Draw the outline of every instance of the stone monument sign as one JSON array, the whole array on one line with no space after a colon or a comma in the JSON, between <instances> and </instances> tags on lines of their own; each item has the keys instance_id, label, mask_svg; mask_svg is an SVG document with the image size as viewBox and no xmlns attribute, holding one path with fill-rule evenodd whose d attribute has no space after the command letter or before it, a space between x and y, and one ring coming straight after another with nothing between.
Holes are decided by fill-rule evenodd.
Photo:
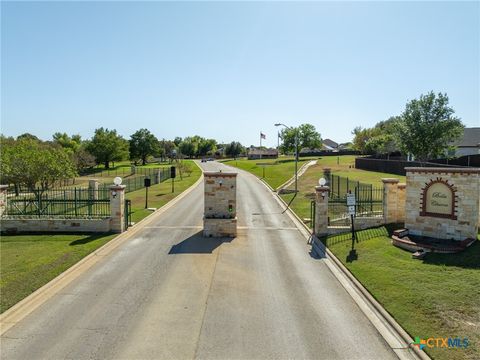
<instances>
[{"instance_id":1,"label":"stone monument sign","mask_svg":"<svg viewBox=\"0 0 480 360\"><path fill-rule=\"evenodd\" d=\"M412 235L426 236L441 239L463 240L476 238L478 233L480 200L480 169L474 168L444 168L410 167L406 169L407 174L405 220L405 226Z\"/></svg>"}]
</instances>

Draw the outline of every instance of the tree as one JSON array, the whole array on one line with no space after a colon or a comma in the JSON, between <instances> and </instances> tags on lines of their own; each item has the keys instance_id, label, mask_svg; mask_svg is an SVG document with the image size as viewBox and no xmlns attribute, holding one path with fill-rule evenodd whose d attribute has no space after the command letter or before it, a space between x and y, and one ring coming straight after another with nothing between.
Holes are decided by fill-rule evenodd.
<instances>
[{"instance_id":1,"label":"tree","mask_svg":"<svg viewBox=\"0 0 480 360\"><path fill-rule=\"evenodd\" d=\"M453 116L454 111L448 104L449 100L446 94L438 93L437 95L432 91L426 95L421 95L419 99L415 99L407 103L404 111L401 116L401 120L395 124L395 133L401 149L405 153L411 153L418 161L424 161L444 155L449 148L451 142L461 137L463 130L463 125L458 117Z\"/></svg>"},{"instance_id":2,"label":"tree","mask_svg":"<svg viewBox=\"0 0 480 360\"><path fill-rule=\"evenodd\" d=\"M39 186L43 189L47 189L56 181L73 177L77 174L70 154L64 149L58 145L42 142L29 137L23 137L16 141L10 142L2 143L1 162L1 166L2 182L20 185L24 185L33 190Z\"/></svg>"},{"instance_id":3,"label":"tree","mask_svg":"<svg viewBox=\"0 0 480 360\"><path fill-rule=\"evenodd\" d=\"M197 156L203 156L213 154L216 150L216 140L212 139L207 139L199 137L198 139L197 148Z\"/></svg>"},{"instance_id":4,"label":"tree","mask_svg":"<svg viewBox=\"0 0 480 360\"><path fill-rule=\"evenodd\" d=\"M148 156L152 156L158 153L159 149L158 139L147 129L140 129L132 135L129 142L130 160L136 160L140 159L142 161L142 165L145 165L147 160Z\"/></svg>"},{"instance_id":5,"label":"tree","mask_svg":"<svg viewBox=\"0 0 480 360\"><path fill-rule=\"evenodd\" d=\"M355 150L359 151L363 154L374 154L379 155L384 154L388 154L397 150L397 146L395 138L395 124L399 121L400 117L390 117L388 120L378 122L373 128L367 128L357 127L351 132L354 136L353 142L353 146Z\"/></svg>"},{"instance_id":6,"label":"tree","mask_svg":"<svg viewBox=\"0 0 480 360\"><path fill-rule=\"evenodd\" d=\"M32 134L28 133L23 133L25 134L20 134L22 135L17 136L17 140L25 139L29 139L39 141L41 140L36 136Z\"/></svg>"},{"instance_id":7,"label":"tree","mask_svg":"<svg viewBox=\"0 0 480 360\"><path fill-rule=\"evenodd\" d=\"M53 139L55 143L57 143L64 148L73 153L74 153L80 148L81 144L81 136L79 135L72 135L71 137L67 134L58 132L53 135Z\"/></svg>"},{"instance_id":8,"label":"tree","mask_svg":"<svg viewBox=\"0 0 480 360\"><path fill-rule=\"evenodd\" d=\"M239 155L244 152L244 147L240 144L242 143L232 141L231 143L226 145L225 152L226 155L230 157L236 158Z\"/></svg>"},{"instance_id":9,"label":"tree","mask_svg":"<svg viewBox=\"0 0 480 360\"><path fill-rule=\"evenodd\" d=\"M306 148L315 149L321 147L322 143L321 136L316 130L314 126L310 124L303 124L299 126L300 127L284 129L280 132L280 136L282 140L282 144L280 147L283 153L291 152L295 150L295 134L298 133L298 146L300 151L302 148Z\"/></svg>"},{"instance_id":10,"label":"tree","mask_svg":"<svg viewBox=\"0 0 480 360\"><path fill-rule=\"evenodd\" d=\"M187 137L179 144L178 148L181 154L182 154L191 158L196 155L197 149L197 144L192 138L188 137Z\"/></svg>"},{"instance_id":11,"label":"tree","mask_svg":"<svg viewBox=\"0 0 480 360\"><path fill-rule=\"evenodd\" d=\"M128 150L128 142L119 135L117 134L116 130L109 130L102 127L95 130L94 136L86 148L95 157L97 164L103 163L108 170L110 162L115 161L120 161L128 158L129 151Z\"/></svg>"},{"instance_id":12,"label":"tree","mask_svg":"<svg viewBox=\"0 0 480 360\"><path fill-rule=\"evenodd\" d=\"M73 160L75 164L77 171L80 172L85 169L93 167L96 163L95 158L91 153L87 151L85 146L82 145L73 155Z\"/></svg>"}]
</instances>

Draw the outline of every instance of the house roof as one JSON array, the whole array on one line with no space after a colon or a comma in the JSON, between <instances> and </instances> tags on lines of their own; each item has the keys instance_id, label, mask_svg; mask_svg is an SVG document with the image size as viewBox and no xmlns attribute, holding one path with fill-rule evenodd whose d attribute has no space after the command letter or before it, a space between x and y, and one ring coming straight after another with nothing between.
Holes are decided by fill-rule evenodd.
<instances>
[{"instance_id":1,"label":"house roof","mask_svg":"<svg viewBox=\"0 0 480 360\"><path fill-rule=\"evenodd\" d=\"M325 139L321 142L324 142L322 143L328 147L333 149L338 147L339 144L334 141L330 139Z\"/></svg>"},{"instance_id":2,"label":"house roof","mask_svg":"<svg viewBox=\"0 0 480 360\"><path fill-rule=\"evenodd\" d=\"M472 128L465 128L464 131L463 137L458 140L452 144L458 147L477 147L480 143L480 127L474 127Z\"/></svg>"}]
</instances>

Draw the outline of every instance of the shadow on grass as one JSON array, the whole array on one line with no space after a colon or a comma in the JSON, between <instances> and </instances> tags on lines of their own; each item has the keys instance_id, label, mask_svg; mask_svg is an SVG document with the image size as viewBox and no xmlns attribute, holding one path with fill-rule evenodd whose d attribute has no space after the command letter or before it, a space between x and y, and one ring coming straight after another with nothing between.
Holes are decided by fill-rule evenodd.
<instances>
[{"instance_id":1,"label":"shadow on grass","mask_svg":"<svg viewBox=\"0 0 480 360\"><path fill-rule=\"evenodd\" d=\"M231 242L234 238L209 238L203 237L203 233L204 232L200 231L177 244L172 246L168 254L172 255L179 254L206 254L211 253L218 247L222 244Z\"/></svg>"},{"instance_id":2,"label":"shadow on grass","mask_svg":"<svg viewBox=\"0 0 480 360\"><path fill-rule=\"evenodd\" d=\"M452 266L464 268L480 269L480 242L478 239L470 246L461 252L452 254L430 253L423 259L423 263L427 264L447 266Z\"/></svg>"},{"instance_id":3,"label":"shadow on grass","mask_svg":"<svg viewBox=\"0 0 480 360\"><path fill-rule=\"evenodd\" d=\"M73 246L74 246L86 244L102 238L109 234L110 233L97 233L99 234L86 235L84 238L73 241L68 245Z\"/></svg>"},{"instance_id":4,"label":"shadow on grass","mask_svg":"<svg viewBox=\"0 0 480 360\"><path fill-rule=\"evenodd\" d=\"M356 243L379 237L391 237L394 230L402 227L402 225L396 224L388 224L382 226L356 231ZM345 229L345 232L339 234L331 235L321 238L321 241L328 247L340 243L351 241L352 237L350 230Z\"/></svg>"}]
</instances>

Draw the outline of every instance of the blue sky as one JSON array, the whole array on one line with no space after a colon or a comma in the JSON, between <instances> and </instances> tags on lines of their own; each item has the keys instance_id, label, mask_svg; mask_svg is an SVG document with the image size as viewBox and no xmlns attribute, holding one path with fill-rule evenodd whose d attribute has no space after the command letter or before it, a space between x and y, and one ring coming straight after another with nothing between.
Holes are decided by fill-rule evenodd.
<instances>
[{"instance_id":1,"label":"blue sky","mask_svg":"<svg viewBox=\"0 0 480 360\"><path fill-rule=\"evenodd\" d=\"M10 136L28 132L48 140L54 132L80 133L85 139L91 137L96 127L116 128L126 138L139 128L147 127L159 138L171 138L196 134L224 141L240 140L244 145L258 144L260 130L267 135L266 145L276 146L276 121L295 126L307 122L314 124L323 137L343 142L351 139L351 130L358 125L365 127L401 113L407 101L431 90L447 93L457 114L467 126L480 126L480 2L304 2L273 3L103 2L59 2L43 3L1 2L1 132Z\"/></svg>"}]
</instances>

